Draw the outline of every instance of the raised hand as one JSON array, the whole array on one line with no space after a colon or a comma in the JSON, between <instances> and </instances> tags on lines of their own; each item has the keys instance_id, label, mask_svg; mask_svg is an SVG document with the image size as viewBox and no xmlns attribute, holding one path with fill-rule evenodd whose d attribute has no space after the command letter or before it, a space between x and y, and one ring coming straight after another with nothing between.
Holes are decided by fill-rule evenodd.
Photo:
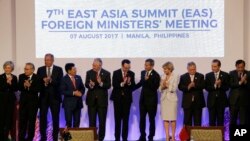
<instances>
[{"instance_id":1,"label":"raised hand","mask_svg":"<svg viewBox=\"0 0 250 141\"><path fill-rule=\"evenodd\" d=\"M215 81L215 85L218 87L220 87L222 82L220 79L218 79Z\"/></svg>"},{"instance_id":2,"label":"raised hand","mask_svg":"<svg viewBox=\"0 0 250 141\"><path fill-rule=\"evenodd\" d=\"M195 87L195 83L192 81L190 84L189 82L188 89L194 88L192 87Z\"/></svg>"},{"instance_id":3,"label":"raised hand","mask_svg":"<svg viewBox=\"0 0 250 141\"><path fill-rule=\"evenodd\" d=\"M82 95L82 93L81 92L77 90L78 91L74 91L74 96L81 97Z\"/></svg>"},{"instance_id":4,"label":"raised hand","mask_svg":"<svg viewBox=\"0 0 250 141\"><path fill-rule=\"evenodd\" d=\"M95 86L95 82L90 79L90 84L89 82L90 86L90 87L94 87Z\"/></svg>"},{"instance_id":5,"label":"raised hand","mask_svg":"<svg viewBox=\"0 0 250 141\"><path fill-rule=\"evenodd\" d=\"M24 82L24 86L25 88L29 88L31 86L31 82L29 80L25 80Z\"/></svg>"},{"instance_id":6,"label":"raised hand","mask_svg":"<svg viewBox=\"0 0 250 141\"><path fill-rule=\"evenodd\" d=\"M12 79L12 76L11 75L7 77L7 83L11 85L12 81L11 83Z\"/></svg>"},{"instance_id":7,"label":"raised hand","mask_svg":"<svg viewBox=\"0 0 250 141\"><path fill-rule=\"evenodd\" d=\"M97 77L97 82L100 84L102 81L100 76Z\"/></svg>"}]
</instances>

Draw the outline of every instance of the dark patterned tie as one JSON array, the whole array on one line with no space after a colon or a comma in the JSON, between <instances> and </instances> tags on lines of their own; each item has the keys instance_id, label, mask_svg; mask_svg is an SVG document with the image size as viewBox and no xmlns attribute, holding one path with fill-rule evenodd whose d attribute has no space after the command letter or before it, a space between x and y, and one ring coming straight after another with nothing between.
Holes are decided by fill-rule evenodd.
<instances>
[{"instance_id":1,"label":"dark patterned tie","mask_svg":"<svg viewBox=\"0 0 250 141\"><path fill-rule=\"evenodd\" d=\"M51 75L51 69L52 68L48 67L48 71L47 76L50 77Z\"/></svg>"}]
</instances>

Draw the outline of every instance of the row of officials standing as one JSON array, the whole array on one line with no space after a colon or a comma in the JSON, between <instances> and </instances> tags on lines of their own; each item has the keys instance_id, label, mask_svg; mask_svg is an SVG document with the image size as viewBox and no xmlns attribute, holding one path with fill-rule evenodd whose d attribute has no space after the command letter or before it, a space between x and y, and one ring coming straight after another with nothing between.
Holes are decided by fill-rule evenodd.
<instances>
[{"instance_id":1,"label":"row of officials standing","mask_svg":"<svg viewBox=\"0 0 250 141\"><path fill-rule=\"evenodd\" d=\"M141 78L138 84L135 83L135 74L130 69L130 60L124 59L121 64L121 68L113 72L112 80L113 90L110 98L113 102L114 106L115 124L115 139L119 141L121 136L122 140L126 141L128 136L128 124L133 91L142 86L139 104L140 114L140 141L146 141L146 135L145 128L147 114L150 122L148 140L153 140L155 133L155 119L158 101L157 92L159 89L161 93L161 115L163 120L166 133L166 139L169 140L169 125L171 124L173 137L172 140L174 140L176 124L177 110L177 88L183 92L182 105L184 112L184 125L201 125L202 109L205 105L205 101L203 93L203 89L208 90L208 95L207 106L209 110L209 122L211 126L223 125L224 121L224 110L229 104L230 112L230 120L231 124L236 124L238 115L240 124L249 124L249 106L250 74L245 69L245 62L242 60L237 60L235 65L236 69L230 72L230 74L220 70L221 62L216 59L212 61L211 66L212 72L208 73L204 75L196 71L196 65L193 61L187 64L187 73L180 76L173 73L174 67L171 62L167 62L162 66L164 74L161 77L154 69L154 60L148 58L145 62L145 69L141 73ZM61 102L65 112L66 128L75 127L80 127L80 122L81 110L83 107L82 97L85 92L85 87L88 88L86 99L86 103L88 107L89 127L97 127L97 115L99 121L98 134L99 140L102 141L105 136L106 121L108 102L108 90L111 86L111 77L109 72L102 68L102 60L98 58L94 59L92 69L87 71L85 83L77 73L77 69L74 63L67 63L65 66L66 75L64 77L62 68L53 64L54 60L53 54L46 54L44 59L45 65L39 68L36 74L34 73L35 67L33 63L26 63L23 74L19 75L19 79L11 73L15 67L11 61L7 61L3 66L5 73L0 76L0 113L5 113L0 115L0 140L3 141L7 140L10 131L14 126L12 122L16 99L15 92L19 90L21 92L19 103L19 141L32 141L34 137L37 112L40 107L40 127L41 141L46 141L47 120L48 108L51 111L53 124L53 140L58 141L60 104ZM228 101L226 92L231 88ZM60 98L63 94L63 100Z\"/></svg>"}]
</instances>

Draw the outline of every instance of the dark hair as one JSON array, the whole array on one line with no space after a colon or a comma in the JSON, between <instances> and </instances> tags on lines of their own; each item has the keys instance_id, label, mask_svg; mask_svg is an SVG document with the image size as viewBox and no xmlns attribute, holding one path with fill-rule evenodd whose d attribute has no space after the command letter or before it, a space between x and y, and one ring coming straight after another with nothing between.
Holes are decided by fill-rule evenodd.
<instances>
[{"instance_id":1,"label":"dark hair","mask_svg":"<svg viewBox=\"0 0 250 141\"><path fill-rule=\"evenodd\" d=\"M124 61L123 59L121 63L123 67L124 64L130 64L131 63L130 60L126 59L124 59Z\"/></svg>"},{"instance_id":2,"label":"dark hair","mask_svg":"<svg viewBox=\"0 0 250 141\"><path fill-rule=\"evenodd\" d=\"M151 66L154 66L154 60L150 58L148 59L146 59L145 62L149 62Z\"/></svg>"},{"instance_id":3,"label":"dark hair","mask_svg":"<svg viewBox=\"0 0 250 141\"><path fill-rule=\"evenodd\" d=\"M67 63L65 66L65 70L68 74L68 70L69 71L76 65L73 63Z\"/></svg>"},{"instance_id":4,"label":"dark hair","mask_svg":"<svg viewBox=\"0 0 250 141\"><path fill-rule=\"evenodd\" d=\"M221 61L217 59L212 60L212 63L217 63L220 68L221 65Z\"/></svg>"},{"instance_id":5,"label":"dark hair","mask_svg":"<svg viewBox=\"0 0 250 141\"><path fill-rule=\"evenodd\" d=\"M239 66L237 65L242 64L245 66L245 61L240 59L241 60L237 60L235 64L235 66Z\"/></svg>"}]
</instances>

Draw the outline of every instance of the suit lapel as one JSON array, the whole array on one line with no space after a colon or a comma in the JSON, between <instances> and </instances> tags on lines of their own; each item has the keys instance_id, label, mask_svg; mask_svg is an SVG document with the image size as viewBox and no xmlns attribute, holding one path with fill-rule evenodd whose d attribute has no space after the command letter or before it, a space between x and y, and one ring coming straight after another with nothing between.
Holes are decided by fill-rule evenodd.
<instances>
[{"instance_id":1,"label":"suit lapel","mask_svg":"<svg viewBox=\"0 0 250 141\"><path fill-rule=\"evenodd\" d=\"M103 75L103 69L101 69L100 72L100 74L99 74L102 79Z\"/></svg>"},{"instance_id":2,"label":"suit lapel","mask_svg":"<svg viewBox=\"0 0 250 141\"><path fill-rule=\"evenodd\" d=\"M34 78L35 74L32 74L32 77L30 79L32 83L31 84L34 82Z\"/></svg>"},{"instance_id":3,"label":"suit lapel","mask_svg":"<svg viewBox=\"0 0 250 141\"><path fill-rule=\"evenodd\" d=\"M197 81L197 73L195 73L194 78L194 82L196 85Z\"/></svg>"},{"instance_id":4,"label":"suit lapel","mask_svg":"<svg viewBox=\"0 0 250 141\"><path fill-rule=\"evenodd\" d=\"M55 75L56 71L55 70L55 66L53 65L51 76L51 77Z\"/></svg>"},{"instance_id":5,"label":"suit lapel","mask_svg":"<svg viewBox=\"0 0 250 141\"><path fill-rule=\"evenodd\" d=\"M104 70L102 69L101 68L100 73L99 75L102 81L104 80Z\"/></svg>"},{"instance_id":6,"label":"suit lapel","mask_svg":"<svg viewBox=\"0 0 250 141\"><path fill-rule=\"evenodd\" d=\"M77 76L75 76L76 86L77 89L79 85L79 80Z\"/></svg>"},{"instance_id":7,"label":"suit lapel","mask_svg":"<svg viewBox=\"0 0 250 141\"><path fill-rule=\"evenodd\" d=\"M7 77L6 79L6 74L4 72L3 77L3 78L5 81L6 83Z\"/></svg>"},{"instance_id":8,"label":"suit lapel","mask_svg":"<svg viewBox=\"0 0 250 141\"><path fill-rule=\"evenodd\" d=\"M221 70L219 74L219 78L222 82L223 80L223 72Z\"/></svg>"},{"instance_id":9,"label":"suit lapel","mask_svg":"<svg viewBox=\"0 0 250 141\"><path fill-rule=\"evenodd\" d=\"M149 75L149 77L153 77L154 75L154 68Z\"/></svg>"},{"instance_id":10,"label":"suit lapel","mask_svg":"<svg viewBox=\"0 0 250 141\"><path fill-rule=\"evenodd\" d=\"M120 69L119 74L120 81L121 80L123 80L123 73L122 69Z\"/></svg>"},{"instance_id":11,"label":"suit lapel","mask_svg":"<svg viewBox=\"0 0 250 141\"><path fill-rule=\"evenodd\" d=\"M215 83L216 79L215 78L214 71L213 73L212 71L211 76L212 80L211 78L212 83ZM220 74L219 75L220 77Z\"/></svg>"},{"instance_id":12,"label":"suit lapel","mask_svg":"<svg viewBox=\"0 0 250 141\"><path fill-rule=\"evenodd\" d=\"M187 78L188 84L191 83L191 78L189 73L187 73Z\"/></svg>"},{"instance_id":13,"label":"suit lapel","mask_svg":"<svg viewBox=\"0 0 250 141\"><path fill-rule=\"evenodd\" d=\"M93 69L91 75L91 80L95 82L97 82L97 78L96 77L97 74Z\"/></svg>"},{"instance_id":14,"label":"suit lapel","mask_svg":"<svg viewBox=\"0 0 250 141\"><path fill-rule=\"evenodd\" d=\"M47 69L45 65L42 70L43 72L44 77L47 77Z\"/></svg>"}]
</instances>

